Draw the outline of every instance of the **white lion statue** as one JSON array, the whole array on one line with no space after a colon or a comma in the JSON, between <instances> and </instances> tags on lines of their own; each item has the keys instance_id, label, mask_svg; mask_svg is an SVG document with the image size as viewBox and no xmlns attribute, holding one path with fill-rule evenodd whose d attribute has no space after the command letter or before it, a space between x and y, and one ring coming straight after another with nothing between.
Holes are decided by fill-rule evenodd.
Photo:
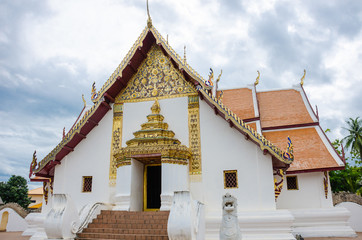
<instances>
[{"instance_id":1,"label":"white lion statue","mask_svg":"<svg viewBox=\"0 0 362 240\"><path fill-rule=\"evenodd\" d=\"M220 240L240 240L241 238L241 234L238 222L237 209L237 199L230 194L231 193L226 193L223 197L222 207L223 209L223 213L222 222L220 230Z\"/></svg>"}]
</instances>

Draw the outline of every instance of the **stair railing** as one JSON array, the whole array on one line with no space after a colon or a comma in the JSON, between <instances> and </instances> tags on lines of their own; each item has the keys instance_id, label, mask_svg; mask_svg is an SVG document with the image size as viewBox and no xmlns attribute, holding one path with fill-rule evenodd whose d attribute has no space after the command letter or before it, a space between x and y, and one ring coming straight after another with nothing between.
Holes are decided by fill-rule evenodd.
<instances>
[{"instance_id":1,"label":"stair railing","mask_svg":"<svg viewBox=\"0 0 362 240\"><path fill-rule=\"evenodd\" d=\"M78 226L73 226L72 232L75 233L80 233L84 230L83 229L87 227L90 222L98 216L101 212L101 210L108 210L112 208L112 205L104 203L98 202L97 202L92 205L93 204L88 204L83 207L80 211L79 213L80 221L80 225Z\"/></svg>"}]
</instances>

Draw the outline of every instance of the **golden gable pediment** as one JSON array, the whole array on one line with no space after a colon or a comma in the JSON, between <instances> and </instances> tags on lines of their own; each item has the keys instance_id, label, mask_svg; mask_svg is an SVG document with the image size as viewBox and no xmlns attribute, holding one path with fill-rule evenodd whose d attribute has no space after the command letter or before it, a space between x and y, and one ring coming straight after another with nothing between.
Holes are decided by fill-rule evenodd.
<instances>
[{"instance_id":1,"label":"golden gable pediment","mask_svg":"<svg viewBox=\"0 0 362 240\"><path fill-rule=\"evenodd\" d=\"M164 55L159 46L153 45L147 55L147 58L142 63L135 74L133 76L128 83L127 87L116 97L116 103L124 102L147 101L155 99L169 98L187 96L197 94L196 88L186 80L181 72L173 66L171 60Z\"/></svg>"}]
</instances>

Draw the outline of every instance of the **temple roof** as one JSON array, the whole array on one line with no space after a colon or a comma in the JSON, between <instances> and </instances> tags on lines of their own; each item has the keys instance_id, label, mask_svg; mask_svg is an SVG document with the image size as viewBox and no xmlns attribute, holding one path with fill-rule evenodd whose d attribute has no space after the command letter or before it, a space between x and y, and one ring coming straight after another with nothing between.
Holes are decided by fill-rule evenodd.
<instances>
[{"instance_id":1,"label":"temple roof","mask_svg":"<svg viewBox=\"0 0 362 240\"><path fill-rule=\"evenodd\" d=\"M250 88L246 88L223 90L223 102L235 112L239 113L239 117L245 121L253 116L255 121L260 121L261 128L260 131L270 141L280 148L285 145L285 140L289 135L293 142L294 152L294 160L287 172L290 173L344 169L344 160L335 150L319 124L318 116L311 107L302 85L296 85L291 89L273 90L256 92L257 108L261 116L254 116L250 108L256 104L243 104L243 102L253 102L252 96ZM249 126L256 128L255 122L251 122Z\"/></svg>"},{"instance_id":2,"label":"temple roof","mask_svg":"<svg viewBox=\"0 0 362 240\"><path fill-rule=\"evenodd\" d=\"M54 167L68 154L74 150L78 143L82 141L93 128L97 126L100 121L111 108L110 103L114 102L116 97L127 85L142 63L146 58L149 51L154 44L158 45L165 56L169 58L173 66L179 70L186 81L197 87L200 98L206 100L208 104L230 124L230 127L234 127L261 148L265 153L271 154L275 166L287 168L293 160L285 156L286 153L274 145L243 122L233 111L239 111L240 110L248 116L252 116L250 105L246 110L242 109L248 105L243 103L241 107L237 107L230 109L210 95L210 87L205 84L206 81L181 58L168 44L155 28L149 23L125 57L113 73L98 92L94 91L92 95L93 106L89 109L80 115L80 117L58 145L43 159L38 163L37 168L33 171L36 176L46 177L50 177L54 176ZM245 92L250 96L250 91L244 90L239 91ZM288 139L284 139L286 146ZM239 93L234 96L238 97ZM241 98L240 102L244 102Z\"/></svg>"}]
</instances>

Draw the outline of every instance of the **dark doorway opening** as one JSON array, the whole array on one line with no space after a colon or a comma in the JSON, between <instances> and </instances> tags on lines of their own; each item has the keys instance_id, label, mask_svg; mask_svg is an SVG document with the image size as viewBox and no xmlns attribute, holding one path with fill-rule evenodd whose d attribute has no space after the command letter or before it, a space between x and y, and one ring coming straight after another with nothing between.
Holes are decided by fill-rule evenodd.
<instances>
[{"instance_id":1,"label":"dark doorway opening","mask_svg":"<svg viewBox=\"0 0 362 240\"><path fill-rule=\"evenodd\" d=\"M160 199L161 191L161 165L147 165L145 166L146 176L146 187L145 185L146 199L145 210L156 210L160 209L161 203L161 197Z\"/></svg>"}]
</instances>

